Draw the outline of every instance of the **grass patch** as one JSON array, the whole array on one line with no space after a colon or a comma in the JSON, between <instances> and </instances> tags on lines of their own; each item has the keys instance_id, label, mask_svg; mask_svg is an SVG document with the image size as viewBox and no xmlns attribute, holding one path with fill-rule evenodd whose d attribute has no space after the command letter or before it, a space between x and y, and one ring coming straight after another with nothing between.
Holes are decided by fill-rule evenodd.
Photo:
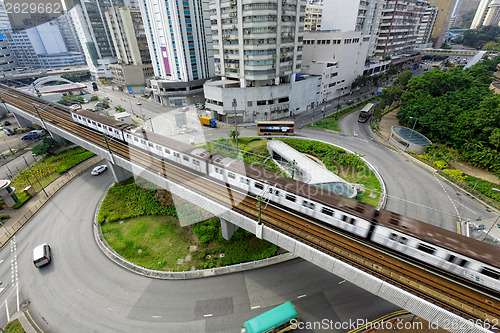
<instances>
[{"instance_id":1,"label":"grass patch","mask_svg":"<svg viewBox=\"0 0 500 333\"><path fill-rule=\"evenodd\" d=\"M19 201L13 207L13 209L17 209L21 207L27 201L31 198L31 195L27 194L26 194L23 192L18 192L20 193L16 193L17 198L18 196Z\"/></svg>"},{"instance_id":2,"label":"grass patch","mask_svg":"<svg viewBox=\"0 0 500 333\"><path fill-rule=\"evenodd\" d=\"M29 186L33 186L35 190L40 191L42 187L37 183L39 181L44 187L56 179L62 173L96 154L87 151L79 146L57 155L46 157L33 164L30 169L25 169L19 172L17 176L12 181L13 186L18 189L23 189ZM33 175L35 175L38 180L37 181Z\"/></svg>"},{"instance_id":3,"label":"grass patch","mask_svg":"<svg viewBox=\"0 0 500 333\"><path fill-rule=\"evenodd\" d=\"M134 184L112 187L103 202L99 215L102 232L106 241L117 253L128 260L146 268L164 271L182 271L196 269L210 268L266 258L273 255L277 252L277 247L269 242L258 239L252 234L242 229L238 230L230 241L224 240L221 233L220 222L218 218L214 218L208 221L185 227L180 227L177 218L177 211L172 207L163 207L155 201L155 190L146 190ZM201 214L187 204L180 203L177 208L182 210L182 216L199 220ZM148 204L140 203L147 200Z\"/></svg>"},{"instance_id":4,"label":"grass patch","mask_svg":"<svg viewBox=\"0 0 500 333\"><path fill-rule=\"evenodd\" d=\"M121 186L117 186L110 188L101 206L97 219L98 223L108 222L112 222L129 218L147 215L169 215L177 218L177 215L174 206L164 207L157 203L154 196L156 191L142 188L133 183L128 185Z\"/></svg>"},{"instance_id":5,"label":"grass patch","mask_svg":"<svg viewBox=\"0 0 500 333\"><path fill-rule=\"evenodd\" d=\"M20 320L15 319L7 324L4 329L5 332L8 333L25 333L25 331L21 325L19 321Z\"/></svg>"},{"instance_id":6,"label":"grass patch","mask_svg":"<svg viewBox=\"0 0 500 333\"><path fill-rule=\"evenodd\" d=\"M102 230L105 239L112 248L120 255L128 260L146 268L165 271L176 271L189 270L191 265L188 261L185 265L177 265L177 259L184 259L189 253L189 248L193 241L193 235L190 228L181 228L176 219L170 216L142 216L118 222L108 222L101 225Z\"/></svg>"}]
</instances>

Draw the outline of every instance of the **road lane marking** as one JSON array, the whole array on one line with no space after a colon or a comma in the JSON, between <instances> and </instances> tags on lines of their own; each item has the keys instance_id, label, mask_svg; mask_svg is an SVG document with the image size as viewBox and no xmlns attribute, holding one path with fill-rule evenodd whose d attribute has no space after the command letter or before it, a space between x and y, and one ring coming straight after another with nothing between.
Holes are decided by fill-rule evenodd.
<instances>
[{"instance_id":1,"label":"road lane marking","mask_svg":"<svg viewBox=\"0 0 500 333\"><path fill-rule=\"evenodd\" d=\"M208 314L204 315L204 317L211 317L214 315L212 314Z\"/></svg>"},{"instance_id":2,"label":"road lane marking","mask_svg":"<svg viewBox=\"0 0 500 333\"><path fill-rule=\"evenodd\" d=\"M257 309L261 307L262 306L259 305L251 307L252 311L254 309Z\"/></svg>"}]
</instances>

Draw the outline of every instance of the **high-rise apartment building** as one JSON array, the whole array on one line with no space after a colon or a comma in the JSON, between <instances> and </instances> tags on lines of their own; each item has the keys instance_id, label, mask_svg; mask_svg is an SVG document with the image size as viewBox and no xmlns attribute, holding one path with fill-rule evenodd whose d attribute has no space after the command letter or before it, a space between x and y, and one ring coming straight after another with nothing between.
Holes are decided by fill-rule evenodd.
<instances>
[{"instance_id":1,"label":"high-rise apartment building","mask_svg":"<svg viewBox=\"0 0 500 333\"><path fill-rule=\"evenodd\" d=\"M457 0L428 0L429 4L437 8L438 12L434 23L434 27L431 34L431 40L433 44L433 47L440 48L444 40L445 35L450 26L451 19Z\"/></svg>"},{"instance_id":2,"label":"high-rise apartment building","mask_svg":"<svg viewBox=\"0 0 500 333\"><path fill-rule=\"evenodd\" d=\"M500 21L500 0L492 0L488 5L483 19L481 23L482 26L498 26Z\"/></svg>"},{"instance_id":3,"label":"high-rise apartment building","mask_svg":"<svg viewBox=\"0 0 500 333\"><path fill-rule=\"evenodd\" d=\"M305 0L273 0L266 2L246 2L239 0L211 0L210 5L210 17L212 25L216 79L207 82L204 87L207 109L220 121L234 123L235 119L239 122L252 122L258 120L269 120L282 118L291 114L302 112L314 105L319 99L319 78L301 77L296 80L301 68L305 12Z\"/></svg>"},{"instance_id":4,"label":"high-rise apartment building","mask_svg":"<svg viewBox=\"0 0 500 333\"><path fill-rule=\"evenodd\" d=\"M171 106L188 104L203 100L203 84L206 80L214 75L210 21L208 15L208 2L204 0L186 0L181 2L157 0L144 0L139 3L143 18L155 79L150 81L151 89L154 99L158 103Z\"/></svg>"},{"instance_id":5,"label":"high-rise apartment building","mask_svg":"<svg viewBox=\"0 0 500 333\"><path fill-rule=\"evenodd\" d=\"M124 0L78 0L76 4L70 11L74 23L80 40L91 75L95 79L100 79L111 78L111 71L109 65L117 61L116 55L105 17L105 12L113 6L124 6Z\"/></svg>"},{"instance_id":6,"label":"high-rise apartment building","mask_svg":"<svg viewBox=\"0 0 500 333\"><path fill-rule=\"evenodd\" d=\"M427 0L410 0L406 1L390 0L355 0L351 1L337 0L331 0L323 3L322 29L329 30L352 31L361 31L365 37L369 38L369 47L368 56L380 59L390 56L398 55L413 50L416 43L418 29L421 19L428 4Z\"/></svg>"},{"instance_id":7,"label":"high-rise apartment building","mask_svg":"<svg viewBox=\"0 0 500 333\"><path fill-rule=\"evenodd\" d=\"M438 13L438 8L433 6L428 6L425 11L423 16L418 30L417 39L417 45L421 45L423 47L432 47L432 45L429 45L431 41L431 36Z\"/></svg>"},{"instance_id":8,"label":"high-rise apartment building","mask_svg":"<svg viewBox=\"0 0 500 333\"><path fill-rule=\"evenodd\" d=\"M151 64L151 60L141 14L139 8L119 7L111 7L105 14L108 25L117 57L118 64L110 64L113 80L113 84L122 90L127 90L130 92L144 92L146 80L154 75Z\"/></svg>"},{"instance_id":9,"label":"high-rise apartment building","mask_svg":"<svg viewBox=\"0 0 500 333\"><path fill-rule=\"evenodd\" d=\"M488 12L489 6L494 0L481 0L478 7L475 15L470 28L475 29L480 27L484 25L484 23L486 16Z\"/></svg>"},{"instance_id":10,"label":"high-rise apartment building","mask_svg":"<svg viewBox=\"0 0 500 333\"><path fill-rule=\"evenodd\" d=\"M0 0L0 56L2 60L0 63L0 72L4 76L10 76L16 72L17 63L14 55L12 51L9 46L6 34L10 33L10 24L4 2Z\"/></svg>"},{"instance_id":11,"label":"high-rise apartment building","mask_svg":"<svg viewBox=\"0 0 500 333\"><path fill-rule=\"evenodd\" d=\"M306 13L305 18L304 31L316 31L321 30L321 26L322 8L323 8L322 1L307 1L306 6Z\"/></svg>"}]
</instances>

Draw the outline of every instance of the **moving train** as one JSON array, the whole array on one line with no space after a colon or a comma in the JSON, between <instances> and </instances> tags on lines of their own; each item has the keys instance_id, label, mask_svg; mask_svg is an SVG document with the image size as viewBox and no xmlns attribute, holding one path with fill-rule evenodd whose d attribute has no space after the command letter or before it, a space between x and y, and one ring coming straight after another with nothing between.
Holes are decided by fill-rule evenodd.
<instances>
[{"instance_id":1,"label":"moving train","mask_svg":"<svg viewBox=\"0 0 500 333\"><path fill-rule=\"evenodd\" d=\"M154 133L140 129L135 129L130 125L81 109L71 110L72 119L77 123L132 146L148 152L162 160L172 162L192 171L212 178L237 191L263 197L277 205L314 219L324 226L337 228L366 239L421 262L488 288L498 293L500 292L500 269L499 260L500 250L496 247L408 217L383 209L377 210L371 205L352 199L334 194L318 187L306 184L242 162Z\"/></svg>"}]
</instances>

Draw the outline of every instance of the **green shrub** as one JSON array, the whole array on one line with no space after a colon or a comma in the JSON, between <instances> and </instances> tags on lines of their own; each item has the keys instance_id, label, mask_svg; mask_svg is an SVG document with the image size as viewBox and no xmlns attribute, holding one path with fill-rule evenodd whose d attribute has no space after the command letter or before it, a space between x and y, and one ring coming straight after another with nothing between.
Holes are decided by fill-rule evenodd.
<instances>
[{"instance_id":1,"label":"green shrub","mask_svg":"<svg viewBox=\"0 0 500 333\"><path fill-rule=\"evenodd\" d=\"M434 162L434 166L439 169L441 170L447 168L449 165L446 161L442 160L438 160Z\"/></svg>"},{"instance_id":2,"label":"green shrub","mask_svg":"<svg viewBox=\"0 0 500 333\"><path fill-rule=\"evenodd\" d=\"M177 218L177 214L174 206L164 207L156 201L154 195L156 191L138 187L136 183L128 185L115 187L110 188L103 202L97 219L99 223L106 221L111 222L133 217L148 215L168 215Z\"/></svg>"},{"instance_id":3,"label":"green shrub","mask_svg":"<svg viewBox=\"0 0 500 333\"><path fill-rule=\"evenodd\" d=\"M19 200L17 204L13 206L13 209L17 209L20 208L23 204L31 198L31 195L20 192L21 193L16 193L16 197L17 196Z\"/></svg>"},{"instance_id":4,"label":"green shrub","mask_svg":"<svg viewBox=\"0 0 500 333\"><path fill-rule=\"evenodd\" d=\"M57 173L61 174L82 162L94 156L95 156L95 154L91 152L87 151L86 152L76 155L71 156L63 160L57 165L56 170Z\"/></svg>"},{"instance_id":5,"label":"green shrub","mask_svg":"<svg viewBox=\"0 0 500 333\"><path fill-rule=\"evenodd\" d=\"M207 244L217 238L216 237L220 231L220 222L218 218L195 224L192 229L194 234L197 236L202 244Z\"/></svg>"}]
</instances>

